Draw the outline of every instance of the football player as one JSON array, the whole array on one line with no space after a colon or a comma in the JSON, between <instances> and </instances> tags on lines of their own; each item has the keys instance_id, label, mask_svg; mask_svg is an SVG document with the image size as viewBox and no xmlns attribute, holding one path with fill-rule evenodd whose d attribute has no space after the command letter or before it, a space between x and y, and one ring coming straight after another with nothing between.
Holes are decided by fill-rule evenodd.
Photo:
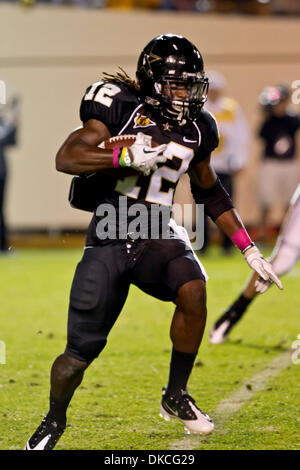
<instances>
[{"instance_id":1,"label":"football player","mask_svg":"<svg viewBox=\"0 0 300 470\"><path fill-rule=\"evenodd\" d=\"M84 254L76 269L70 296L67 345L65 350L54 362L51 372L50 410L26 445L27 450L53 448L65 429L67 407L88 366L101 352L106 344L108 335L119 315L127 297L130 284L134 284L146 293L164 301L175 302L175 312L171 323L170 336L173 344L168 383L162 394L160 413L165 419L178 418L189 432L206 434L212 432L214 426L210 417L198 408L187 390L187 385L204 331L206 319L206 297L205 276L187 244L172 231L165 237L165 227L160 227L160 235L155 239L143 232L139 238L128 228L124 238L124 215L129 223L133 218L131 208L138 202L149 214L149 225L151 225L151 211L156 207L171 207L175 188L181 175L189 171L193 195L198 204L205 204L206 212L240 249L249 265L265 279L272 279L281 289L281 285L271 267L251 241L228 195L220 183L210 165L210 154L218 144L218 132L215 120L203 107L207 96L208 80L205 76L202 55L192 43L180 36L168 34L153 39L142 51L137 64L137 83L122 72L94 84L88 88L81 102L80 113L83 126L69 136L57 153L56 162L58 171L78 175L100 171L118 175L113 185L102 197L103 205L115 208L120 217L116 223L110 222L111 237L103 237L103 216L101 203L96 209L88 229ZM129 147L116 147L112 150L98 148L100 144L113 135L137 135L135 143ZM149 136L159 145L153 148L149 143ZM120 205L120 198L126 199L126 207Z\"/></svg>"},{"instance_id":2,"label":"football player","mask_svg":"<svg viewBox=\"0 0 300 470\"><path fill-rule=\"evenodd\" d=\"M299 184L291 200L289 209L285 217L281 231L271 257L271 262L274 272L279 277L289 272L300 258L300 184ZM235 301L217 321L213 326L210 332L210 342L214 344L221 344L227 339L230 332L235 325L243 316L247 309L258 293L264 293L271 285L270 281L260 278L257 273L253 273L246 286L242 292Z\"/></svg>"}]
</instances>

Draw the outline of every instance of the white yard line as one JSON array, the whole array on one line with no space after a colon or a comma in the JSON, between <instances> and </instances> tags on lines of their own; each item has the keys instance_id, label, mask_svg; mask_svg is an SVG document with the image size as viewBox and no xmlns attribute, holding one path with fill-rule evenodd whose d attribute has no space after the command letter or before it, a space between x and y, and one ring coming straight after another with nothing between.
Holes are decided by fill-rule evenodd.
<instances>
[{"instance_id":1,"label":"white yard line","mask_svg":"<svg viewBox=\"0 0 300 470\"><path fill-rule=\"evenodd\" d=\"M210 414L215 424L215 433L221 430L225 423L236 413L258 392L266 388L270 380L291 364L291 351L287 350L273 359L264 369L249 379L235 392L230 396L220 402L215 412ZM170 447L170 450L191 450L199 448L201 441L209 439L209 436L191 435L180 440L173 442Z\"/></svg>"}]
</instances>

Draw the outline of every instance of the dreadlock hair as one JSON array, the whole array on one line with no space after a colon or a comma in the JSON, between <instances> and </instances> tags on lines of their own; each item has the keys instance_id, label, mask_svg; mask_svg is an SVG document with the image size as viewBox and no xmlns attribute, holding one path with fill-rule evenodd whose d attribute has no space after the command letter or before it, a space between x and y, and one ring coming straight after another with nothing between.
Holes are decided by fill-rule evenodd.
<instances>
[{"instance_id":1,"label":"dreadlock hair","mask_svg":"<svg viewBox=\"0 0 300 470\"><path fill-rule=\"evenodd\" d=\"M125 85L129 88L135 93L139 93L140 92L140 88L136 81L131 78L124 69L122 69L119 65L118 70L115 74L110 74L106 72L103 72L102 75L103 80L117 82L117 83L121 83ZM150 118L151 117L151 113L146 108L146 106L143 106L140 112L142 113L146 113L146 117Z\"/></svg>"},{"instance_id":2,"label":"dreadlock hair","mask_svg":"<svg viewBox=\"0 0 300 470\"><path fill-rule=\"evenodd\" d=\"M140 87L136 81L133 80L119 65L118 70L115 74L111 74L104 72L102 74L102 79L106 81L111 81L124 84L129 88L135 93L140 93ZM145 103L142 107L139 112L140 114L144 114L147 118L151 119L153 111L149 106ZM160 122L157 123L165 135L169 135L167 131L163 129Z\"/></svg>"},{"instance_id":3,"label":"dreadlock hair","mask_svg":"<svg viewBox=\"0 0 300 470\"><path fill-rule=\"evenodd\" d=\"M105 80L109 81L118 82L124 84L134 91L135 92L139 92L140 88L136 81L134 80L133 80L119 65L118 70L115 74L111 74L104 72L102 78Z\"/></svg>"}]
</instances>

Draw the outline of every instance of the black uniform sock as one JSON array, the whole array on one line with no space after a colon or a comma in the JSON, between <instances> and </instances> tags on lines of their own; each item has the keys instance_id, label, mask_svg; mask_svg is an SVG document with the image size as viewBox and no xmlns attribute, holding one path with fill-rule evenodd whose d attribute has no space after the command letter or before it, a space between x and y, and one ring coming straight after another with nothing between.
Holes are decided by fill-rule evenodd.
<instances>
[{"instance_id":1,"label":"black uniform sock","mask_svg":"<svg viewBox=\"0 0 300 470\"><path fill-rule=\"evenodd\" d=\"M66 414L68 406L70 402L71 398L67 400L58 400L53 396L51 392L50 393L50 407L49 411L47 415L47 420L50 419L48 420L54 421L61 425L65 426L66 424L67 418Z\"/></svg>"},{"instance_id":2,"label":"black uniform sock","mask_svg":"<svg viewBox=\"0 0 300 470\"><path fill-rule=\"evenodd\" d=\"M191 373L196 356L196 354L192 354L178 351L173 348L172 351L170 366L169 380L167 388L167 393L173 394L181 390L186 390L188 380Z\"/></svg>"},{"instance_id":3,"label":"black uniform sock","mask_svg":"<svg viewBox=\"0 0 300 470\"><path fill-rule=\"evenodd\" d=\"M231 327L237 323L242 317L246 311L250 303L252 302L253 298L246 298L242 293L236 300L226 311L219 319L215 324L216 328L225 320L229 319L230 321Z\"/></svg>"},{"instance_id":4,"label":"black uniform sock","mask_svg":"<svg viewBox=\"0 0 300 470\"><path fill-rule=\"evenodd\" d=\"M252 302L253 298L246 298L242 293L227 311L232 311L233 318L240 319L245 312L251 302Z\"/></svg>"}]
</instances>

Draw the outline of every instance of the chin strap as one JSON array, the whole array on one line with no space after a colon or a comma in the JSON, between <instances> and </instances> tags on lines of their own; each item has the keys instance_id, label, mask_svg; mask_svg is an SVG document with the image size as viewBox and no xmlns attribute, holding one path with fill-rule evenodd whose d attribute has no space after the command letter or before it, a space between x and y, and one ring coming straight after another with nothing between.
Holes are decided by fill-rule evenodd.
<instances>
[{"instance_id":1,"label":"chin strap","mask_svg":"<svg viewBox=\"0 0 300 470\"><path fill-rule=\"evenodd\" d=\"M152 106L157 110L159 110L164 118L178 122L180 126L182 126L186 124L187 120L184 116L184 110L182 105L182 111L176 111L175 109L171 109L166 106L164 107L160 101L154 98L147 96L146 96L144 101L151 106Z\"/></svg>"}]
</instances>

